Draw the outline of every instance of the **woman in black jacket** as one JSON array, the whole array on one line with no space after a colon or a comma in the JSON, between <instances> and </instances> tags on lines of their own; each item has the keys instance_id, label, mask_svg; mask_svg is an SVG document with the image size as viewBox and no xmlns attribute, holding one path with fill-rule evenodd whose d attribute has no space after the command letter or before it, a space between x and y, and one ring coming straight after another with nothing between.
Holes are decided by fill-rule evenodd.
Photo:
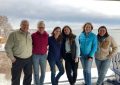
<instances>
[{"instance_id":1,"label":"woman in black jacket","mask_svg":"<svg viewBox=\"0 0 120 85\"><path fill-rule=\"evenodd\" d=\"M65 61L65 67L68 80L70 84L70 85L74 85L76 81L77 75L78 64L80 53L80 47L79 49L80 45L79 47L78 37L77 39L76 35L73 34L71 28L68 26L64 26L62 30L63 41L62 42L61 52L62 56Z\"/></svg>"}]
</instances>

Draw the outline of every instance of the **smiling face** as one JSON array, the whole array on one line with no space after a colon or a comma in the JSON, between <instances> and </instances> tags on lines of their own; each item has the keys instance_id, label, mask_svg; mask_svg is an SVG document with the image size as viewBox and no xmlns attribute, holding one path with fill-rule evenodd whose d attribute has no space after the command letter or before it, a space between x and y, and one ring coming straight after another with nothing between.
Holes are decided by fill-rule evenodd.
<instances>
[{"instance_id":1,"label":"smiling face","mask_svg":"<svg viewBox=\"0 0 120 85\"><path fill-rule=\"evenodd\" d=\"M43 27L38 27L38 31L42 34L43 33L45 28Z\"/></svg>"},{"instance_id":2,"label":"smiling face","mask_svg":"<svg viewBox=\"0 0 120 85\"><path fill-rule=\"evenodd\" d=\"M70 29L67 27L64 28L64 33L65 35L69 35L70 33Z\"/></svg>"},{"instance_id":3,"label":"smiling face","mask_svg":"<svg viewBox=\"0 0 120 85\"><path fill-rule=\"evenodd\" d=\"M41 34L44 33L45 29L45 25L44 21L39 21L37 25L38 30Z\"/></svg>"},{"instance_id":4,"label":"smiling face","mask_svg":"<svg viewBox=\"0 0 120 85\"><path fill-rule=\"evenodd\" d=\"M62 29L59 28L55 29L53 33L55 34L53 35L58 37L61 33L61 30Z\"/></svg>"},{"instance_id":5,"label":"smiling face","mask_svg":"<svg viewBox=\"0 0 120 85\"><path fill-rule=\"evenodd\" d=\"M29 26L29 22L27 20L23 20L23 22L22 20L20 26L22 31L24 32L28 32Z\"/></svg>"},{"instance_id":6,"label":"smiling face","mask_svg":"<svg viewBox=\"0 0 120 85\"><path fill-rule=\"evenodd\" d=\"M101 28L98 30L98 34L101 36L104 36L106 33L107 32L105 28Z\"/></svg>"},{"instance_id":7,"label":"smiling face","mask_svg":"<svg viewBox=\"0 0 120 85\"><path fill-rule=\"evenodd\" d=\"M92 31L92 26L90 24L86 24L84 28L85 33L88 33Z\"/></svg>"}]
</instances>

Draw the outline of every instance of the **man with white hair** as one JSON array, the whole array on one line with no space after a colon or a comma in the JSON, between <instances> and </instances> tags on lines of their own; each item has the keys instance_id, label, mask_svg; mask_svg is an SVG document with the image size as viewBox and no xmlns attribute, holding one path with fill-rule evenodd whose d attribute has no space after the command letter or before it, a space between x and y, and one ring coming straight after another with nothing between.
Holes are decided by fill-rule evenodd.
<instances>
[{"instance_id":1,"label":"man with white hair","mask_svg":"<svg viewBox=\"0 0 120 85\"><path fill-rule=\"evenodd\" d=\"M9 36L5 46L5 49L8 57L11 59L12 63L11 74L12 74L12 78L11 82L12 81L11 85L20 85L20 80L22 69L24 73L24 76L23 85L31 85L32 75L32 63L31 59L32 51L32 41L30 33L28 32L29 26L29 22L26 20L22 20L20 25L20 29L11 33Z\"/></svg>"},{"instance_id":2,"label":"man with white hair","mask_svg":"<svg viewBox=\"0 0 120 85\"><path fill-rule=\"evenodd\" d=\"M34 74L35 85L43 85L45 77L46 68L47 54L48 39L48 34L45 30L45 23L43 21L39 21L37 25L37 31L36 32L32 34L33 48L32 54L33 52L32 58L33 62ZM39 78L39 65L40 67L41 71L41 75Z\"/></svg>"}]
</instances>

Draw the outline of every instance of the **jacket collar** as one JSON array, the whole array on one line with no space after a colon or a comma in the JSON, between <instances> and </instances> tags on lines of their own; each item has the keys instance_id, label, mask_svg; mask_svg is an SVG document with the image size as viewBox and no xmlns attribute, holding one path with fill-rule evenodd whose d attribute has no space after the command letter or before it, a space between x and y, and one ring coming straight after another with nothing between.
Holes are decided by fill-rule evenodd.
<instances>
[{"instance_id":1,"label":"jacket collar","mask_svg":"<svg viewBox=\"0 0 120 85\"><path fill-rule=\"evenodd\" d=\"M42 33L44 34L40 34L40 32L38 31L36 32L37 34L47 36L49 34L45 31Z\"/></svg>"},{"instance_id":2,"label":"jacket collar","mask_svg":"<svg viewBox=\"0 0 120 85\"><path fill-rule=\"evenodd\" d=\"M19 28L19 32L23 34L30 34L30 32L24 32L20 29Z\"/></svg>"}]
</instances>

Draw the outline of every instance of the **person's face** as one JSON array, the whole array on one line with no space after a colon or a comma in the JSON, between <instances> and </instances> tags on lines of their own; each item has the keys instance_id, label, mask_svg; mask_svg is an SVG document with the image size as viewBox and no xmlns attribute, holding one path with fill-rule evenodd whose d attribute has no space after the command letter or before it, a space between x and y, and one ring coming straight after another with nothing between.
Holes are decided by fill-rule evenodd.
<instances>
[{"instance_id":1,"label":"person's face","mask_svg":"<svg viewBox=\"0 0 120 85\"><path fill-rule=\"evenodd\" d=\"M26 21L24 22L22 22L21 25L21 30L24 32L28 32L29 27L29 23Z\"/></svg>"},{"instance_id":2,"label":"person's face","mask_svg":"<svg viewBox=\"0 0 120 85\"><path fill-rule=\"evenodd\" d=\"M69 35L70 33L70 29L66 27L65 29L64 27L64 31L65 35Z\"/></svg>"},{"instance_id":3,"label":"person's face","mask_svg":"<svg viewBox=\"0 0 120 85\"><path fill-rule=\"evenodd\" d=\"M39 27L38 25L38 31L41 33L43 33L45 28L43 27Z\"/></svg>"},{"instance_id":4,"label":"person's face","mask_svg":"<svg viewBox=\"0 0 120 85\"><path fill-rule=\"evenodd\" d=\"M56 29L54 32L55 37L56 36L59 36L61 33L61 29Z\"/></svg>"},{"instance_id":5,"label":"person's face","mask_svg":"<svg viewBox=\"0 0 120 85\"><path fill-rule=\"evenodd\" d=\"M87 24L84 29L85 29L85 33L88 33L92 31L92 28L90 24Z\"/></svg>"},{"instance_id":6,"label":"person's face","mask_svg":"<svg viewBox=\"0 0 120 85\"><path fill-rule=\"evenodd\" d=\"M98 33L100 36L104 36L106 32L106 29L104 28L100 28L98 32Z\"/></svg>"}]
</instances>

